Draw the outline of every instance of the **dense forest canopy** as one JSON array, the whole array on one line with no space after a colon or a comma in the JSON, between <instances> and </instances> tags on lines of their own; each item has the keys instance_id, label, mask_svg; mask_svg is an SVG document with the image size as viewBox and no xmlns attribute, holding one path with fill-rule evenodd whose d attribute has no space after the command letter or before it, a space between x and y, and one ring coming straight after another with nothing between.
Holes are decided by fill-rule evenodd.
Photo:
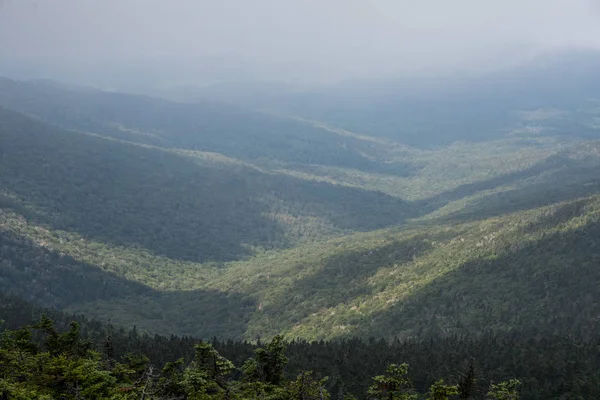
<instances>
[{"instance_id":1,"label":"dense forest canopy","mask_svg":"<svg viewBox=\"0 0 600 400\"><path fill-rule=\"evenodd\" d=\"M455 337L437 341L417 340L387 342L380 340L362 341L357 339L329 342L283 341L279 335L264 343L205 341L187 337L168 337L142 335L135 330L127 331L84 318L50 311L57 322L22 301L4 296L2 312L8 317L7 325L12 326L23 320L23 309L31 310L37 317L29 325L3 332L0 344L0 364L4 371L0 379L0 391L6 398L79 398L128 398L170 399L227 398L320 399L328 398L487 399L557 399L566 396L593 398L597 392L597 376L592 372L598 362L593 350L598 339L575 341L571 338L555 336L533 339L531 333L493 334L475 340ZM521 374L522 379L509 378L514 372ZM411 362L396 363L400 359Z\"/></svg>"},{"instance_id":2,"label":"dense forest canopy","mask_svg":"<svg viewBox=\"0 0 600 400\"><path fill-rule=\"evenodd\" d=\"M568 77L569 64L513 71L488 81L475 79L416 95L406 85L336 86L325 92L266 91L258 94L220 85L186 94L162 92L162 98L112 92L45 81L24 82L0 78L0 317L5 322L0 349L0 398L51 399L65 392L72 398L262 398L368 398L395 399L494 398L557 399L598 397L597 365L600 285L600 100L593 62L586 60ZM474 367L478 376L471 397L463 397L464 379ZM368 105L358 101L370 90Z\"/></svg>"}]
</instances>

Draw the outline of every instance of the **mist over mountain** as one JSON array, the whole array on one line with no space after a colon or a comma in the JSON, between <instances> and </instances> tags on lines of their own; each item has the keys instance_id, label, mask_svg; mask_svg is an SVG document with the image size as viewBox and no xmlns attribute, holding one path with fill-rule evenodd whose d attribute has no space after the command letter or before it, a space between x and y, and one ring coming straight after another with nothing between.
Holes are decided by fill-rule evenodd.
<instances>
[{"instance_id":1,"label":"mist over mountain","mask_svg":"<svg viewBox=\"0 0 600 400\"><path fill-rule=\"evenodd\" d=\"M600 9L594 1L576 0L482 2L473 0L412 2L384 0L273 1L36 0L0 0L0 399L226 399L338 400L451 399L593 399L599 397L600 177Z\"/></svg>"},{"instance_id":2,"label":"mist over mountain","mask_svg":"<svg viewBox=\"0 0 600 400\"><path fill-rule=\"evenodd\" d=\"M525 64L494 71L445 75L415 76L395 79L352 81L311 88L270 83L230 83L198 87L190 86L159 90L152 93L174 100L191 102L209 99L290 116L298 116L311 120L315 120L362 134L384 137L417 147L434 147L447 145L455 141L492 139L508 134L516 126L523 123L524 113L542 109L580 111L595 106L600 90L600 79L597 72L600 67L600 53L593 51L562 51L541 56ZM563 131L565 135L594 135L587 127L580 126L571 132Z\"/></svg>"},{"instance_id":3,"label":"mist over mountain","mask_svg":"<svg viewBox=\"0 0 600 400\"><path fill-rule=\"evenodd\" d=\"M194 85L238 81L279 81L309 84L333 83L347 80L393 78L425 74L445 75L463 71L474 72L499 69L527 62L537 55L566 48L600 49L598 21L600 13L596 2L585 0L553 0L550 4L543 0L509 1L487 4L472 0L463 0L450 4L434 0L415 3L379 0L371 4L356 0L296 1L284 4L273 0L257 0L251 4L233 0L214 2L178 0L174 3L157 0L100 1L82 0L73 5L73 0L33 1L6 0L0 11L0 51L3 56L0 74L20 79L47 78L128 90L178 84Z\"/></svg>"}]
</instances>

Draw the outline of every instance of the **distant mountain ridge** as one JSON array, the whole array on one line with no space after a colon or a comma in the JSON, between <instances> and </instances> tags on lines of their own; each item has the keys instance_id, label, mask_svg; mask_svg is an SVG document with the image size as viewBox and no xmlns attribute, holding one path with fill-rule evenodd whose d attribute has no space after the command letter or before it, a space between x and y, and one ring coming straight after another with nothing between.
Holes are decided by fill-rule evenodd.
<instances>
[{"instance_id":1,"label":"distant mountain ridge","mask_svg":"<svg viewBox=\"0 0 600 400\"><path fill-rule=\"evenodd\" d=\"M561 333L596 329L597 261L600 182L600 102L577 96L563 103L515 104L509 118L490 103L480 105L474 99L406 104L389 98L385 104L375 102L360 113L340 114L326 107L324 120L303 115L280 116L211 101L180 103L150 97L64 87L46 82L19 82L0 78L0 289L35 302L155 332L254 339L282 332L288 336L314 339L359 336L403 337L466 334L517 329ZM434 146L409 147L405 134L430 118L431 126L414 137L424 141L432 135L449 135ZM392 136L376 129L353 129L354 121L388 124ZM478 114L483 124L460 130L472 113ZM451 132L438 131L438 127L454 127ZM380 107L381 118L369 113Z\"/></svg>"},{"instance_id":2,"label":"distant mountain ridge","mask_svg":"<svg viewBox=\"0 0 600 400\"><path fill-rule=\"evenodd\" d=\"M597 135L581 123L589 109L595 107L600 99L600 52L580 50L540 55L529 63L487 72L458 74L449 76L437 75L380 80L348 81L324 87L291 88L280 87L276 91L271 84L214 85L187 91L178 97L183 100L196 101L210 99L312 119L363 134L387 138L418 148L439 148L461 140L490 140L505 134L520 122L520 111L542 109L566 109L578 112L578 118L563 129L563 134L580 135ZM176 92L171 92L172 98L178 98Z\"/></svg>"}]
</instances>

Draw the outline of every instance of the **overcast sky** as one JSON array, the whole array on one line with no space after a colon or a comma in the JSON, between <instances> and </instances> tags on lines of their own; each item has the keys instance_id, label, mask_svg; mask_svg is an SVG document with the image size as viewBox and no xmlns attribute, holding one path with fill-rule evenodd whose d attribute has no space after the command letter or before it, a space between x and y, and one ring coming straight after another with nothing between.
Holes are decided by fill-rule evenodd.
<instances>
[{"instance_id":1,"label":"overcast sky","mask_svg":"<svg viewBox=\"0 0 600 400\"><path fill-rule=\"evenodd\" d=\"M149 63L148 70L160 70L161 79L170 74L183 80L195 79L194 74L212 74L221 79L264 79L310 81L328 81L359 77L375 77L397 75L420 70L448 70L489 67L522 59L538 52L566 47L600 47L600 0L0 0L0 64L17 65L28 59L33 72L69 70L83 76L89 70L97 73L101 65L112 73L120 68L139 68L139 63Z\"/></svg>"}]
</instances>

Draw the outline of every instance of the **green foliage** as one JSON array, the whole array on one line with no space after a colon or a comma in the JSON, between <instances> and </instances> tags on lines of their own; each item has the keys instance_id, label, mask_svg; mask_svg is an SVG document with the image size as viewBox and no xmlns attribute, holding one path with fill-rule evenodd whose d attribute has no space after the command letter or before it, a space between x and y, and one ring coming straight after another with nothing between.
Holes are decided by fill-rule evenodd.
<instances>
[{"instance_id":1,"label":"green foliage","mask_svg":"<svg viewBox=\"0 0 600 400\"><path fill-rule=\"evenodd\" d=\"M428 396L426 400L449 400L450 397L459 394L459 391L457 385L446 385L442 379L436 382L430 387Z\"/></svg>"},{"instance_id":2,"label":"green foliage","mask_svg":"<svg viewBox=\"0 0 600 400\"><path fill-rule=\"evenodd\" d=\"M176 398L185 396L186 390L186 384L184 381L185 368L184 367L184 359L181 358L175 362L167 362L161 372L160 377L157 383L157 395L159 396L166 397L171 396Z\"/></svg>"},{"instance_id":3,"label":"green foliage","mask_svg":"<svg viewBox=\"0 0 600 400\"><path fill-rule=\"evenodd\" d=\"M259 347L254 350L254 356L246 360L241 367L242 377L241 388L245 397L254 398L267 398L278 399L289 395L289 391L298 389L303 394L302 390L307 389L303 387L299 388L292 383L286 396L281 386L285 383L284 374L285 367L288 363L288 359L285 354L286 347L282 336L276 335L272 340L263 347ZM313 384L306 380L306 384L312 387Z\"/></svg>"},{"instance_id":4,"label":"green foliage","mask_svg":"<svg viewBox=\"0 0 600 400\"><path fill-rule=\"evenodd\" d=\"M33 328L39 330L46 338L44 342L44 349L52 355L62 355L81 356L87 354L91 349L91 343L80 336L79 324L75 322L71 323L67 332L60 334L54 329L53 322L47 315L43 314L42 315L39 323L33 326Z\"/></svg>"},{"instance_id":5,"label":"green foliage","mask_svg":"<svg viewBox=\"0 0 600 400\"><path fill-rule=\"evenodd\" d=\"M205 374L209 379L217 381L222 381L233 371L235 367L230 361L219 355L210 343L202 342L195 346L195 353L194 366Z\"/></svg>"},{"instance_id":6,"label":"green foliage","mask_svg":"<svg viewBox=\"0 0 600 400\"><path fill-rule=\"evenodd\" d=\"M165 334L172 332L205 336L218 334L250 339L259 334L268 337L282 331L291 337L303 337L311 339L358 335L366 337L375 331L386 337L476 332L486 329L525 329L536 326L554 333L583 331L592 323L597 304L592 299L597 287L590 284L598 272L593 268L596 256L592 249L598 237L600 203L597 196L469 223L413 227L364 233L283 252L265 254L244 262L229 265L209 281L189 281L205 289L161 292L111 274L60 253L70 250L37 227L26 225L11 216L5 220L8 226L29 231L33 240L25 240L14 231L2 233L2 287L25 296L30 300L39 299L76 311ZM145 272L167 280L171 277L150 270ZM181 272L192 276L194 265ZM190 317L203 312L203 319ZM47 243L45 249L35 243ZM127 252L118 255L130 257Z\"/></svg>"},{"instance_id":7,"label":"green foliage","mask_svg":"<svg viewBox=\"0 0 600 400\"><path fill-rule=\"evenodd\" d=\"M403 364L399 365L395 364L391 364L387 367L385 375L378 375L373 378L373 383L369 389L368 392L371 398L383 400L416 400L418 396L412 386L412 384L408 376L408 364Z\"/></svg>"},{"instance_id":8,"label":"green foliage","mask_svg":"<svg viewBox=\"0 0 600 400\"><path fill-rule=\"evenodd\" d=\"M99 354L90 350L86 341L79 336L76 323L69 332L59 334L54 330L52 322L45 316L36 327L22 329L14 332L4 331L0 345L0 394L3 398L30 399L97 399L117 398L116 379L110 372L101 368L101 358ZM44 340L41 349L32 340L31 329L40 330Z\"/></svg>"},{"instance_id":9,"label":"green foliage","mask_svg":"<svg viewBox=\"0 0 600 400\"><path fill-rule=\"evenodd\" d=\"M490 399L497 400L518 400L520 397L517 389L521 382L516 379L511 379L511 380L498 383L499 384L492 384L489 391L487 395Z\"/></svg>"},{"instance_id":10,"label":"green foliage","mask_svg":"<svg viewBox=\"0 0 600 400\"><path fill-rule=\"evenodd\" d=\"M218 354L210 344L200 342L196 347L196 357L185 369L183 359L165 364L160 374L156 374L154 368L144 356L127 356L124 363L116 363L107 369L100 353L93 351L89 348L89 342L80 336L77 323L73 323L68 331L60 333L56 330L52 321L47 316L43 316L38 324L15 331L4 331L0 345L0 398L45 399L115 399L138 398L156 399L175 398L197 399L218 398L220 393L225 393L225 398L230 398L227 377L234 369L233 364ZM41 333L41 347L32 341L32 330Z\"/></svg>"},{"instance_id":11,"label":"green foliage","mask_svg":"<svg viewBox=\"0 0 600 400\"><path fill-rule=\"evenodd\" d=\"M326 386L329 378L317 379L312 371L302 371L292 380L285 379L283 369L287 361L281 336L276 337L263 348L256 349L256 365L264 372L253 377L247 373L242 380L231 379L235 369L234 364L223 356L210 343L202 342L195 345L193 359L188 365L182 357L175 362L166 362L160 372L143 356L128 356L108 368L99 353L88 348L86 352L76 351L87 346L89 342L79 335L75 322L68 331L60 334L48 316L43 316L38 324L15 331L5 331L0 342L0 398L33 399L98 399L146 399L150 400L183 399L195 400L249 398L295 400L329 400L330 396ZM408 364L397 365L393 364L388 366L386 374L374 377L368 392L368 398L392 400L397 399L418 399L418 392L413 388L408 376ZM489 394L494 399L509 400L519 381L513 381L491 386ZM430 400L442 400L458 392L456 386L447 386L440 379L430 387ZM38 346L33 339L32 330L41 333ZM348 399L355 398L347 392L343 397Z\"/></svg>"},{"instance_id":12,"label":"green foliage","mask_svg":"<svg viewBox=\"0 0 600 400\"><path fill-rule=\"evenodd\" d=\"M182 382L183 386L192 399L201 399L208 395L229 397L230 390L228 380L230 375L235 368L232 362L223 357L215 350L211 344L205 342L201 342L195 346L195 356L193 362L184 370Z\"/></svg>"},{"instance_id":13,"label":"green foliage","mask_svg":"<svg viewBox=\"0 0 600 400\"><path fill-rule=\"evenodd\" d=\"M284 366L289 362L285 354L286 347L283 340L283 336L277 335L263 348L256 349L255 353L256 363L259 370L259 375L266 383L274 385L279 385L283 379Z\"/></svg>"},{"instance_id":14,"label":"green foliage","mask_svg":"<svg viewBox=\"0 0 600 400\"><path fill-rule=\"evenodd\" d=\"M439 149L414 149L392 139L362 135L319 122L270 116L221 105L171 103L160 100L100 92L75 93L0 79L0 103L36 118L0 108L0 290L46 305L99 317L140 330L96 334L95 347L83 337L86 326L66 322L57 330L46 316L31 328L5 334L1 360L11 372L1 382L4 397L50 399L58 390L72 397L214 397L281 398L290 393L313 396L323 385L343 398L349 385L355 393L364 393L371 373L382 373L383 366L402 358L415 366L415 387L433 398L446 398L456 389L461 400L476 396L483 383L471 367L453 386L434 381L448 372L442 367L485 353L485 372L496 381L522 375L530 396L570 395L596 398L597 379L587 374L598 365L580 351L594 349L593 332L599 329L597 246L600 235L599 142L582 140L597 136L597 103L560 111L541 106L512 114L501 131L449 132L448 137L462 140ZM264 347L238 344L219 347L202 342L193 350L190 337L175 343L148 336L145 332L254 339L275 338ZM401 365L377 378L374 398L413 396L409 386L403 387ZM287 358L283 337L314 340L374 336L409 340L391 345L377 343L296 344ZM491 386L490 398L515 398L516 386L510 381ZM31 307L10 299L25 311L10 316L12 327L31 323ZM413 137L410 131L432 115L405 115L403 137ZM478 128L498 123L485 108L475 108ZM555 338L565 334L584 338L585 344ZM333 379L321 385L306 369ZM432 114L453 119L444 106ZM436 120L425 131L440 133ZM504 348L525 343L511 354ZM242 365L240 374L227 359ZM357 360L371 363L364 372ZM562 135L576 128L573 138Z\"/></svg>"},{"instance_id":15,"label":"green foliage","mask_svg":"<svg viewBox=\"0 0 600 400\"><path fill-rule=\"evenodd\" d=\"M307 370L312 370L315 383L325 376L330 377L322 386L335 398L356 397L363 398L372 383L372 375L383 373L388 365L398 359L406 360L411 366L411 380L417 392L429 394L432 385L443 376L448 383L443 385L458 386L459 394L453 398L481 400L490 389L488 382L502 382L515 375L527 384L520 388L521 397L525 399L596 398L600 397L600 380L596 372L600 367L597 351L600 341L597 334L586 339L542 334L537 331L513 331L505 333L487 333L481 336L439 338L432 340L417 338L387 342L380 340L365 341L354 339L320 342L293 341L286 343L286 357L290 360L286 366L281 386L267 384L258 374L253 377L235 369L224 381L232 394L244 398L281 398L285 395L284 388ZM178 398L194 387L207 388L213 393L225 396L227 392L195 367L195 346L203 341L188 337L148 335L109 326L85 318L66 315L52 311L56 333L67 332L74 317L80 322L81 330L92 343L94 349L104 349L107 330L111 332L115 358L113 365L108 364L106 354L98 364L98 368L109 372L116 380L119 392L139 398L145 386L148 395ZM36 354L44 353L43 344L46 338L36 330L18 329L5 334L4 355L7 348L20 351L21 360L34 359ZM256 361L253 356L257 346L247 342L215 341L211 343L218 355L240 366L249 359ZM25 307L5 296L0 298L0 314L10 328L20 325ZM26 374L28 362L13 364L8 369ZM5 382L5 386L18 386L19 382ZM5 306L13 301L13 309ZM188 377L186 389L184 375Z\"/></svg>"},{"instance_id":16,"label":"green foliage","mask_svg":"<svg viewBox=\"0 0 600 400\"><path fill-rule=\"evenodd\" d=\"M324 386L328 379L324 378L320 380L315 379L312 371L306 371L297 377L295 381L289 381L285 388L285 399L294 400L329 400L330 396Z\"/></svg>"},{"instance_id":17,"label":"green foliage","mask_svg":"<svg viewBox=\"0 0 600 400\"><path fill-rule=\"evenodd\" d=\"M596 233L598 199L586 197L598 193L598 143L551 134L568 119L598 115L591 105L583 111L536 109L515 114L519 121L484 142L459 142L434 150L413 149L391 139L359 134L316 121L276 117L216 104L177 104L155 99L96 91L74 92L46 86L2 80L0 123L0 288L35 302L164 334L175 333L202 337L269 338L277 334L313 339L377 335L387 337L433 336L542 326L553 332L584 329L587 320L599 310L592 300L595 256L589 250ZM543 135L525 135L539 123L545 126ZM15 109L38 119L28 117L9 110Z\"/></svg>"},{"instance_id":18,"label":"green foliage","mask_svg":"<svg viewBox=\"0 0 600 400\"><path fill-rule=\"evenodd\" d=\"M0 108L0 203L25 214L26 219L53 231L63 231L97 242L96 246L119 247L166 257L172 260L219 262L244 259L260 250L284 248L346 233L379 228L404 221L411 213L411 207L401 199L323 180L314 182L212 153L150 146L108 138L92 134L63 130ZM75 239L70 235L60 234L62 242ZM77 243L70 242L71 252Z\"/></svg>"}]
</instances>

